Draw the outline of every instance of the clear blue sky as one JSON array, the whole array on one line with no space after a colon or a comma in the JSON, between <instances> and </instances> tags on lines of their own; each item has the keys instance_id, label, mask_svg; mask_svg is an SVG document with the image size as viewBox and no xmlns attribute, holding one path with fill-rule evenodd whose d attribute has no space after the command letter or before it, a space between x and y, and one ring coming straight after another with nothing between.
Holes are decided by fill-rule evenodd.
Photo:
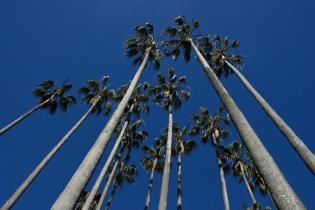
<instances>
[{"instance_id":1,"label":"clear blue sky","mask_svg":"<svg viewBox=\"0 0 315 210\"><path fill-rule=\"evenodd\" d=\"M103 0L85 1L79 0L73 1L57 0L53 1L33 0L28 1L14 0L2 0L0 4L0 88L1 92L0 113L0 128L37 103L30 91L43 80L52 79L62 82L68 77L77 90L86 79L97 79L104 75L110 75L111 88L115 88L129 81L136 69L125 56L123 50L123 42L130 33L133 26L149 21L153 23L158 34L176 15L184 15L187 19L198 18L201 22L200 32L207 32L230 36L241 41L239 52L245 56L244 74L270 103L284 118L311 149L315 151L313 120L315 116L312 109L315 105L314 94L314 70L312 65L315 43L314 15L315 2L310 0L253 1L249 0L203 1L199 0L153 1L136 0L132 1L115 0L111 2ZM4 202L44 156L56 143L85 111L87 107L80 102L66 113L57 112L53 117L46 110L39 111L4 135L0 137L0 204ZM32 209L37 210L49 209L72 175L97 137L108 118L101 116L91 116L59 152L18 202L13 209L20 210ZM314 198L315 179L292 150L284 138L236 78L233 76L222 80L283 172L287 179L308 209L315 209ZM190 158L183 159L183 208L187 210L196 209L223 209L218 171L214 154L209 145L200 147ZM178 62L163 62L162 71L173 65L179 74L186 74L189 78L192 95L191 100L175 113L175 120L184 125L188 123L189 114L197 112L199 106L206 106L213 110L220 102L195 59L185 66L180 58ZM134 185L125 187L117 192L111 210L132 209L143 209L148 175L139 167L140 175ZM234 178L228 175L227 180L232 209L241 209L242 203L251 203L242 185ZM146 118L146 129L150 131L150 140L157 136L161 128L167 126L167 115L154 105L150 117ZM169 195L169 209L175 209L176 201L176 167L173 167ZM153 187L152 209L156 209L160 187L160 177L158 175ZM154 81L156 73L148 68L140 80ZM262 198L257 194L259 200L266 204L270 204L270 200ZM231 139L239 139L237 134L233 129Z\"/></svg>"}]
</instances>

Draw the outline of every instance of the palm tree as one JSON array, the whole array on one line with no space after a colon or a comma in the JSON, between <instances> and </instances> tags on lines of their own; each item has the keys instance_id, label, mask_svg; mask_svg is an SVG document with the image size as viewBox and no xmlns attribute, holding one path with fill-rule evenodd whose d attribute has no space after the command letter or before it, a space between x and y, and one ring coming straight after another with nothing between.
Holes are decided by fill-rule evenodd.
<instances>
[{"instance_id":1,"label":"palm tree","mask_svg":"<svg viewBox=\"0 0 315 210\"><path fill-rule=\"evenodd\" d=\"M153 38L153 25L147 22L144 27L140 26L134 27L135 35L127 39L125 46L128 57L137 56L137 63L142 62L130 84L126 93L109 120L97 139L95 143L88 153L75 173L59 197L55 202L52 207L53 210L72 210L80 193L84 188L92 174L98 163L123 113L136 86L141 75L148 61L152 61L155 67L159 69L161 57L160 52Z\"/></svg>"},{"instance_id":2,"label":"palm tree","mask_svg":"<svg viewBox=\"0 0 315 210\"><path fill-rule=\"evenodd\" d=\"M137 86L127 106L126 110L128 110L123 116L121 120L124 126L120 129L120 133L111 152L94 185L83 207L83 210L88 210L92 202L94 197L98 191L99 188L105 176L117 150L122 140L126 130L129 123L130 123L132 113L138 118L142 112L147 113L149 112L149 106L146 104L149 98L148 93L149 83L145 83ZM115 96L115 100L118 101L122 99L125 92L129 85L125 85L117 89ZM144 121L140 120L131 125L132 129L136 129L140 126L143 125ZM135 130L132 131L135 132Z\"/></svg>"},{"instance_id":3,"label":"palm tree","mask_svg":"<svg viewBox=\"0 0 315 210\"><path fill-rule=\"evenodd\" d=\"M158 85L150 90L151 94L155 96L154 98L154 102L162 106L163 109L167 110L168 114L168 128L167 141L165 161L164 165L162 181L160 196L159 205L159 210L166 210L169 180L170 172L171 152L172 144L172 139L173 131L172 133L173 118L172 114L174 109L179 109L182 103L181 99L187 100L191 94L189 92L183 89L185 84L187 84L187 78L184 76L177 78L173 68L168 68L168 79L166 80L164 76L161 74L158 75Z\"/></svg>"},{"instance_id":4,"label":"palm tree","mask_svg":"<svg viewBox=\"0 0 315 210\"><path fill-rule=\"evenodd\" d=\"M166 55L172 55L174 59L179 55L180 49L183 48L185 60L189 60L191 48L195 51L197 57L210 81L230 115L235 126L244 143L248 149L255 164L256 165L265 181L276 204L279 209L294 210L306 209L291 187L287 182L282 173L269 153L261 142L259 138L252 128L243 114L227 91L219 80L194 42L195 38L192 35L193 30L199 27L199 21L194 20L192 24L187 24L183 17L178 17L174 19L175 27L171 26L165 29L164 34L171 38L170 40L162 42L161 44L168 47L173 50L166 50Z\"/></svg>"},{"instance_id":5,"label":"palm tree","mask_svg":"<svg viewBox=\"0 0 315 210\"><path fill-rule=\"evenodd\" d=\"M83 101L90 107L88 110L76 123L63 137L51 150L42 160L32 172L18 188L11 196L6 202L1 209L10 209L15 203L18 199L30 185L47 164L59 150L64 144L81 125L88 116L92 113L100 114L103 109L107 115L111 109L111 101L114 95L114 91L109 89L107 85L109 78L108 76L104 76L100 82L93 80L88 80L84 86L79 91L83 96Z\"/></svg>"},{"instance_id":6,"label":"palm tree","mask_svg":"<svg viewBox=\"0 0 315 210\"><path fill-rule=\"evenodd\" d=\"M145 206L144 210L148 210L150 202L154 176L155 172L161 172L163 171L164 159L165 149L164 136L162 136L155 139L154 142L153 146L143 146L142 149L143 154L144 152L144 157L141 161L142 165L144 169L150 172L150 178L149 183L147 188L147 192Z\"/></svg>"},{"instance_id":7,"label":"palm tree","mask_svg":"<svg viewBox=\"0 0 315 210\"><path fill-rule=\"evenodd\" d=\"M102 194L98 207L100 209L105 197L111 182L120 160L120 156L122 156L126 147L127 151L124 160L121 162L128 162L132 148L139 148L141 143L147 138L148 134L146 131L142 130L138 130L140 127L144 125L144 120L140 119L129 125L127 127L123 133L122 129L117 129L117 132L120 133L118 138L121 138L122 134L123 134L123 137L121 141L121 149L119 153L119 158L116 158L112 171L103 191ZM99 184L97 188L95 187L97 183L93 186L93 190L97 191L102 180L99 181L99 176L98 178ZM104 171L104 168L101 170ZM87 207L89 207L88 204ZM104 174L103 177L104 179Z\"/></svg>"},{"instance_id":8,"label":"palm tree","mask_svg":"<svg viewBox=\"0 0 315 210\"><path fill-rule=\"evenodd\" d=\"M119 172L116 176L114 181L114 185L110 196L105 208L105 210L108 210L113 200L113 198L116 192L118 186L122 187L125 181L126 182L129 184L131 184L135 182L134 177L138 175L138 173L135 165L127 165L126 163L122 162L120 165L120 170Z\"/></svg>"},{"instance_id":9,"label":"palm tree","mask_svg":"<svg viewBox=\"0 0 315 210\"><path fill-rule=\"evenodd\" d=\"M72 84L68 83L62 85L61 87L55 86L55 82L51 80L47 80L40 84L37 88L33 90L33 93L35 97L39 98L39 100L38 105L37 105L1 129L0 130L0 135L4 134L7 131L17 124L21 122L21 121L29 116L36 111L40 109L40 108L45 109L47 108L50 112L53 115L58 108L58 107L63 111L67 111L67 108L71 105L75 103L76 101L75 97L70 95L65 95L65 93L69 91L72 87Z\"/></svg>"},{"instance_id":10,"label":"palm tree","mask_svg":"<svg viewBox=\"0 0 315 210\"><path fill-rule=\"evenodd\" d=\"M232 143L227 146L225 150L226 154L222 154L222 157L224 157L231 160L230 162L232 170L234 175L238 176L242 177L241 178L244 182L249 195L252 202L253 206L256 210L260 208L258 203L255 197L251 187L248 179L250 172L250 168L248 164L243 160L244 152L242 144L236 141L233 141Z\"/></svg>"},{"instance_id":11,"label":"palm tree","mask_svg":"<svg viewBox=\"0 0 315 210\"><path fill-rule=\"evenodd\" d=\"M176 129L179 131L175 133L175 135L176 143L172 153L177 156L177 204L177 210L182 210L182 156L183 154L188 155L192 154L191 153L197 146L196 142L192 140L184 140L186 133L186 129L185 127L181 129L182 130Z\"/></svg>"},{"instance_id":12,"label":"palm tree","mask_svg":"<svg viewBox=\"0 0 315 210\"><path fill-rule=\"evenodd\" d=\"M228 132L223 128L225 124L229 125L229 119L223 116L224 107L220 106L212 117L207 108L201 107L198 114L194 114L192 117L192 123L193 121L192 127L189 132L189 134L194 136L199 134L201 137L201 142L206 144L210 139L216 153L217 160L219 171L221 183L222 192L224 204L224 209L229 210L230 208L228 195L224 171L224 167L222 162L221 153L218 149L220 146L220 142L228 136Z\"/></svg>"},{"instance_id":13,"label":"palm tree","mask_svg":"<svg viewBox=\"0 0 315 210\"><path fill-rule=\"evenodd\" d=\"M244 76L236 67L240 67L243 65L243 61L242 56L236 55L229 55L228 50L232 48L237 48L239 45L239 40L234 40L230 41L228 37L220 38L219 36L215 36L209 44L209 39L203 38L204 41L199 44L207 46L211 45L213 49L207 48L203 48L207 55L208 61L214 66L214 70L218 77L223 73L228 76L232 73L236 74L243 84L252 95L265 112L270 118L282 133L287 139L293 148L304 162L311 172L315 175L315 156L310 150L303 142L286 123L269 104L250 83Z\"/></svg>"}]
</instances>

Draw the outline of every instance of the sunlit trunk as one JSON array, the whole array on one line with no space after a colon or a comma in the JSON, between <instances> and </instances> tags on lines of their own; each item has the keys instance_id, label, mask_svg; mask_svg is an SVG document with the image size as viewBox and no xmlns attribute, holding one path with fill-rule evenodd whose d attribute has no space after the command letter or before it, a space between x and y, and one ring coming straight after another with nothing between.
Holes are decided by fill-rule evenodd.
<instances>
[{"instance_id":1,"label":"sunlit trunk","mask_svg":"<svg viewBox=\"0 0 315 210\"><path fill-rule=\"evenodd\" d=\"M2 207L1 209L3 210L10 209L24 192L30 185L35 179L38 175L43 169L46 165L53 157L63 145L72 135L81 125L84 121L91 113L95 106L97 102L97 100L89 109L80 119L68 132L53 148L37 166L32 172L18 188L6 202Z\"/></svg>"},{"instance_id":2,"label":"sunlit trunk","mask_svg":"<svg viewBox=\"0 0 315 210\"><path fill-rule=\"evenodd\" d=\"M129 86L127 91L110 119L100 134L95 143L88 153L75 173L65 188L53 205L51 209L54 210L70 210L74 207L76 202L80 195L80 193L85 187L97 165L118 123L129 101L141 75L146 65L149 55L151 49L148 48L145 54L142 62L134 77Z\"/></svg>"},{"instance_id":3,"label":"sunlit trunk","mask_svg":"<svg viewBox=\"0 0 315 210\"><path fill-rule=\"evenodd\" d=\"M315 156L310 150L303 142L295 133L277 113L259 93L248 81L241 73L241 72L230 63L226 60L224 60L225 62L238 77L241 81L243 84L252 95L258 103L263 109L278 128L287 139L293 148L298 154L305 164L310 170L313 174L314 176L315 174Z\"/></svg>"},{"instance_id":4,"label":"sunlit trunk","mask_svg":"<svg viewBox=\"0 0 315 210\"><path fill-rule=\"evenodd\" d=\"M153 165L151 171L149 184L148 186L146 199L145 206L144 210L148 210L149 208L150 201L152 189L153 182L155 171L155 170L157 163L157 159L155 159L153 163Z\"/></svg>"},{"instance_id":5,"label":"sunlit trunk","mask_svg":"<svg viewBox=\"0 0 315 210\"><path fill-rule=\"evenodd\" d=\"M240 136L247 148L252 158L254 163L257 167L263 178L269 190L276 205L279 210L302 210L306 209L295 193L282 174L282 173L269 153L261 142L259 138L250 125L243 114L227 91L217 77L207 62L191 39L190 38L190 43L196 54L198 59L203 67L203 69L208 77L213 86L221 100L224 105L229 113L234 124Z\"/></svg>"},{"instance_id":6,"label":"sunlit trunk","mask_svg":"<svg viewBox=\"0 0 315 210\"><path fill-rule=\"evenodd\" d=\"M177 176L177 210L182 210L182 182L181 171L182 173L181 164L182 164L181 159L182 156L180 152L178 155L178 161L177 159L178 164L177 173L178 171Z\"/></svg>"},{"instance_id":7,"label":"sunlit trunk","mask_svg":"<svg viewBox=\"0 0 315 210\"><path fill-rule=\"evenodd\" d=\"M21 122L22 120L26 118L33 113L39 109L52 100L55 96L53 94L53 96L41 103L37 105L15 120L11 122L11 123L4 127L5 128L0 129L0 135L4 134L7 131L17 124Z\"/></svg>"},{"instance_id":8,"label":"sunlit trunk","mask_svg":"<svg viewBox=\"0 0 315 210\"><path fill-rule=\"evenodd\" d=\"M169 185L170 169L171 157L172 137L172 126L173 122L172 111L170 108L169 113L168 132L167 139L167 143L165 160L163 172L161 188L160 195L159 205L158 210L166 210L167 204L168 189Z\"/></svg>"}]
</instances>

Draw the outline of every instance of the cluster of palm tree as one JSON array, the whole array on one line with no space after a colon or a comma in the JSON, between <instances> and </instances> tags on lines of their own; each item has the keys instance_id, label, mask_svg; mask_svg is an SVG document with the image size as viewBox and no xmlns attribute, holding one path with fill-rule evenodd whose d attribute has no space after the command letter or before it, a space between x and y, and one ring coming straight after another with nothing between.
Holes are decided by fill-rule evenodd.
<instances>
[{"instance_id":1,"label":"cluster of palm tree","mask_svg":"<svg viewBox=\"0 0 315 210\"><path fill-rule=\"evenodd\" d=\"M294 191L287 182L277 165L233 99L220 81L221 74L227 77L235 73L243 84L283 134L313 174L315 174L315 157L302 141L246 79L237 68L241 68L243 64L243 57L235 54L230 54L229 50L234 51L239 45L239 41L211 34L199 35L193 34L200 26L198 19L188 23L184 17L179 16L174 19L173 24L163 30L163 41L159 42L155 40L153 24L149 23L134 28L134 34L127 39L125 43L126 56L133 58L133 65L140 65L130 83L123 85L115 90L108 88L109 76L104 76L100 81L94 80L88 80L78 91L82 96L82 101L88 105L88 110L62 138L43 159L0 209L10 209L63 145L80 126L89 115L94 114L98 115L102 113L108 115L114 110L102 131L78 168L53 205L51 209L55 210L90 209L101 209L110 187L112 188L105 209L109 208L117 191L125 182L133 184L138 173L137 164L131 164L131 157L140 152L136 149L141 148L142 154L141 164L150 174L144 209L149 209L154 177L156 173L162 173L162 179L159 199L158 210L167 210L172 156L177 158L177 209L181 210L183 206L182 173L182 155L188 155L197 148L197 143L191 139L199 136L202 144L210 143L212 149L216 155L222 189L224 209L230 210L228 191L225 177L230 171L244 183L252 202L249 207L244 206L245 209L263 209L253 194L257 187L263 195L269 195L276 209L283 210L301 210L305 208ZM211 115L207 108L201 107L198 114L191 115L191 127L187 128L174 122L173 117L173 112L181 107L182 103L190 98L190 93L187 86L188 80L186 76L178 76L172 67L168 68L165 74L158 74L156 85L150 85L147 81L139 85L139 80L142 73L150 61L156 70L160 69L162 61L162 56L170 57L176 60L182 52L185 62L189 62L193 51L223 104ZM69 83L65 83L59 88L53 81L49 80L40 84L33 92L35 96L39 98L39 103L29 111L0 130L0 136L37 110L47 108L52 114L59 108L63 111L76 102L75 96L65 95L73 86ZM144 113L148 114L150 101L161 106L167 113L168 123L167 128L163 129L160 136L147 144L148 132L140 130L145 124L141 116ZM116 139L114 145L91 190L87 191L86 187L90 179L102 157L110 139ZM238 132L242 142L234 141L229 142L229 127L232 123ZM100 186L107 176L104 189L100 191Z\"/></svg>"}]
</instances>

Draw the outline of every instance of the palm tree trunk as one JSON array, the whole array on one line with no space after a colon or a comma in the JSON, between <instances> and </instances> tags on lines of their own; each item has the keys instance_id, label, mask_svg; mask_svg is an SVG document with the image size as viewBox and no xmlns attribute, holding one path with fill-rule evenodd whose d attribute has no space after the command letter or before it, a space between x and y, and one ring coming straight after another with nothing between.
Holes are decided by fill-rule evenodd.
<instances>
[{"instance_id":1,"label":"palm tree trunk","mask_svg":"<svg viewBox=\"0 0 315 210\"><path fill-rule=\"evenodd\" d=\"M238 69L237 69L230 63L226 60L224 60L225 62L239 78L243 84L252 95L258 103L263 109L278 128L287 139L293 148L298 154L305 164L313 174L314 176L315 174L315 156L310 150L303 142L286 123L268 103L256 90L241 73Z\"/></svg>"},{"instance_id":2,"label":"palm tree trunk","mask_svg":"<svg viewBox=\"0 0 315 210\"><path fill-rule=\"evenodd\" d=\"M222 162L219 156L217 154L217 160L219 168L220 177L221 183L222 192L224 204L224 209L226 210L230 210L229 200L228 195L226 183L225 176L222 164Z\"/></svg>"},{"instance_id":3,"label":"palm tree trunk","mask_svg":"<svg viewBox=\"0 0 315 210\"><path fill-rule=\"evenodd\" d=\"M53 148L44 158L37 166L32 172L11 196L2 207L1 209L3 210L10 209L24 192L30 185L35 179L38 175L43 169L46 165L53 157L63 145L71 136L81 125L84 121L91 113L95 106L97 102L96 101L80 119L56 145Z\"/></svg>"},{"instance_id":4,"label":"palm tree trunk","mask_svg":"<svg viewBox=\"0 0 315 210\"><path fill-rule=\"evenodd\" d=\"M172 131L173 119L172 114L172 110L170 107L169 112L168 132L167 141L166 154L164 166L163 173L161 188L159 204L158 210L166 210L167 204L168 188L169 184L170 170L171 157L172 137Z\"/></svg>"},{"instance_id":5,"label":"palm tree trunk","mask_svg":"<svg viewBox=\"0 0 315 210\"><path fill-rule=\"evenodd\" d=\"M229 113L234 124L239 134L251 155L255 164L262 175L263 178L279 210L303 210L306 208L304 206L289 184L287 182L282 173L269 153L261 142L259 138L250 125L243 114L238 107L232 98L219 80L216 76L211 68L202 55L197 47L190 38L190 42L199 60L202 65L204 70L207 75L220 98Z\"/></svg>"},{"instance_id":6,"label":"palm tree trunk","mask_svg":"<svg viewBox=\"0 0 315 210\"><path fill-rule=\"evenodd\" d=\"M109 199L105 208L105 210L108 210L113 200L113 198L116 192L117 188L117 184L115 183L112 191Z\"/></svg>"},{"instance_id":7,"label":"palm tree trunk","mask_svg":"<svg viewBox=\"0 0 315 210\"><path fill-rule=\"evenodd\" d=\"M121 143L123 137L125 133L125 131L128 125L129 121L127 121L129 120L125 121L122 129L109 156L106 161L106 162L99 175L86 201L83 207L82 206L82 210L89 210L90 207L94 199L95 195L96 195L103 180L108 170L110 163L111 163L118 148ZM122 150L126 147L122 146ZM122 153L123 151L119 152Z\"/></svg>"},{"instance_id":8,"label":"palm tree trunk","mask_svg":"<svg viewBox=\"0 0 315 210\"><path fill-rule=\"evenodd\" d=\"M81 192L84 188L89 180L101 157L111 137L113 132L119 121L129 101L141 75L146 65L149 55L151 48L148 48L146 52L142 62L133 79L130 84L126 93L108 122L105 127L100 134L95 143L88 153L75 173L69 182L64 190L60 195L51 208L53 210L71 210L75 205L76 201L79 197Z\"/></svg>"},{"instance_id":9,"label":"palm tree trunk","mask_svg":"<svg viewBox=\"0 0 315 210\"><path fill-rule=\"evenodd\" d=\"M149 205L150 201L152 188L153 184L154 174L155 174L155 170L157 163L157 159L156 157L153 163L152 169L151 170L150 179L147 191L146 201L144 210L148 210L149 209Z\"/></svg>"},{"instance_id":10,"label":"palm tree trunk","mask_svg":"<svg viewBox=\"0 0 315 210\"><path fill-rule=\"evenodd\" d=\"M177 210L182 210L182 183L181 170L182 172L181 165L181 158L182 156L180 152L178 155L178 161L177 159L178 164L177 185Z\"/></svg>"},{"instance_id":11,"label":"palm tree trunk","mask_svg":"<svg viewBox=\"0 0 315 210\"><path fill-rule=\"evenodd\" d=\"M41 103L37 105L15 120L10 123L6 126L1 129L0 130L0 135L4 134L7 131L17 124L21 122L22 120L26 118L33 113L42 107L54 98L55 97L53 94L53 96Z\"/></svg>"},{"instance_id":12,"label":"palm tree trunk","mask_svg":"<svg viewBox=\"0 0 315 210\"><path fill-rule=\"evenodd\" d=\"M242 178L246 186L246 188L248 192L251 199L253 205L256 206L254 205L258 203L257 202L253 193L248 182L248 180L245 174L244 169L242 163L240 163L240 166Z\"/></svg>"},{"instance_id":13,"label":"palm tree trunk","mask_svg":"<svg viewBox=\"0 0 315 210\"><path fill-rule=\"evenodd\" d=\"M118 158L115 162L109 177L104 188L103 193L102 191L101 197L98 203L96 210L100 210L103 203L108 190L112 181L112 179L113 179L118 166L119 160Z\"/></svg>"}]
</instances>

